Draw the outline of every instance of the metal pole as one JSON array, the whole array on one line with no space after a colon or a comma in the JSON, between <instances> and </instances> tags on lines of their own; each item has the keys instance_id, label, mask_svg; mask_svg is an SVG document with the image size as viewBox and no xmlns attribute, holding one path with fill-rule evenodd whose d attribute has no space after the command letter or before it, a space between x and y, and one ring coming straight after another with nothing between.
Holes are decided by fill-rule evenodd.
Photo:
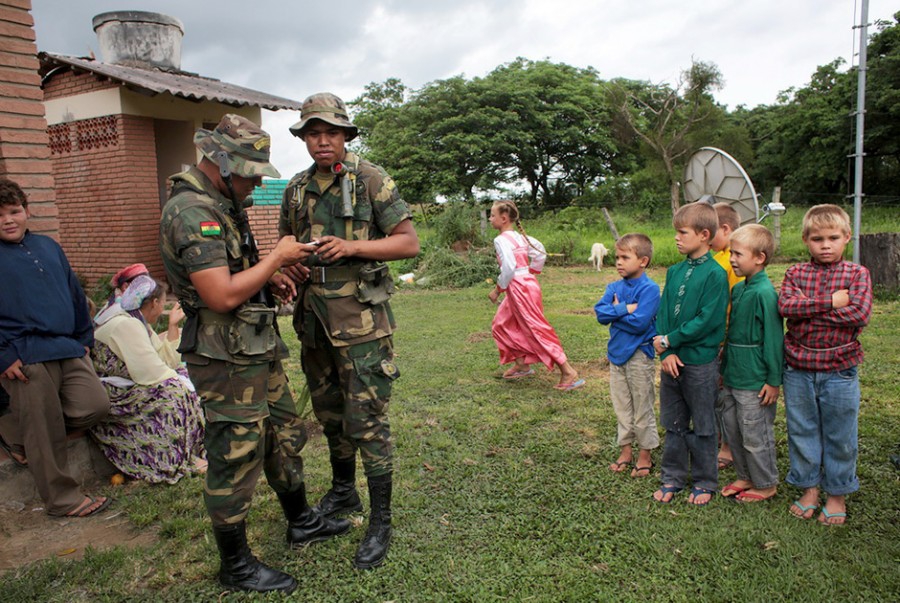
<instances>
[{"instance_id":1,"label":"metal pole","mask_svg":"<svg viewBox=\"0 0 900 603\"><path fill-rule=\"evenodd\" d=\"M864 128L866 75L867 67L867 50L868 0L862 0L861 15L860 19L858 81L856 123L855 173L854 188L853 249L853 262L859 263L860 255L859 234L860 236L863 188Z\"/></svg>"}]
</instances>

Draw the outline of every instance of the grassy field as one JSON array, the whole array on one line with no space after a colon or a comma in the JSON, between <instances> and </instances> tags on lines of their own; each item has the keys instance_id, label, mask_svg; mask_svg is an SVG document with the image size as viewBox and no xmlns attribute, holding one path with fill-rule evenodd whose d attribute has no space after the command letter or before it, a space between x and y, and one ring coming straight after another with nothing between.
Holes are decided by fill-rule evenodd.
<instances>
[{"instance_id":1,"label":"grassy field","mask_svg":"<svg viewBox=\"0 0 900 603\"><path fill-rule=\"evenodd\" d=\"M556 377L541 369L533 379L514 382L498 380L497 352L489 332L493 309L486 297L489 285L461 290L403 290L393 303L400 327L395 339L400 372L390 410L396 442L395 536L386 566L371 572L354 571L350 562L364 528L355 528L350 535L293 554L283 545L284 525L274 494L261 483L250 516L250 541L257 555L294 575L300 583L296 601L894 601L900 591L900 514L898 473L888 460L900 443L900 348L900 301L879 301L863 340L868 356L861 368L862 396L859 468L862 490L849 498L848 526L833 529L793 518L787 510L798 491L784 484L773 501L745 506L718 498L705 508L693 508L682 494L669 506L651 501L659 476L641 480L608 472L607 464L616 457L615 420L608 394L608 373L600 367L608 332L596 323L591 309L615 271L598 274L583 268L550 268L542 277L548 319L557 329L573 364L588 381L586 388L565 394L552 389ZM50 560L0 576L0 601L194 601L283 600L278 596L224 595L214 580L218 562L200 495L201 481L193 477L170 487L136 483L107 491L139 529L158 530L159 540L151 549L91 551L80 561ZM315 430L305 451L310 496L318 498L328 486L327 451L322 436ZM788 471L783 408L779 408L776 429L780 473ZM295 355L289 365L295 388L301 380ZM779 282L787 266L777 264L769 272ZM719 479L722 486L735 474L727 469ZM664 272L656 268L651 275L661 282Z\"/></svg>"}]
</instances>

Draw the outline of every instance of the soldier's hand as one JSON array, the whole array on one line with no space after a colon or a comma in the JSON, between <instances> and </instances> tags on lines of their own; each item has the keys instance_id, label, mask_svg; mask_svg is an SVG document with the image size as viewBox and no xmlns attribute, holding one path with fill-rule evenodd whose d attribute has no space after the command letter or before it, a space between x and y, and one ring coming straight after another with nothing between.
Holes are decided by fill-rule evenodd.
<instances>
[{"instance_id":1,"label":"soldier's hand","mask_svg":"<svg viewBox=\"0 0 900 603\"><path fill-rule=\"evenodd\" d=\"M268 282L273 293L277 298L283 302L289 302L296 296L297 290L294 280L283 272L277 272L270 278Z\"/></svg>"},{"instance_id":2,"label":"soldier's hand","mask_svg":"<svg viewBox=\"0 0 900 603\"><path fill-rule=\"evenodd\" d=\"M300 243L292 236L285 236L280 239L271 253L276 255L279 260L279 266L283 266L296 263L304 260L312 253L316 251L316 247L311 245Z\"/></svg>"},{"instance_id":3,"label":"soldier's hand","mask_svg":"<svg viewBox=\"0 0 900 603\"><path fill-rule=\"evenodd\" d=\"M309 278L310 268L302 264L286 265L282 269L283 273L296 283L303 284Z\"/></svg>"},{"instance_id":4,"label":"soldier's hand","mask_svg":"<svg viewBox=\"0 0 900 603\"><path fill-rule=\"evenodd\" d=\"M319 239L319 245L316 249L318 257L326 262L333 262L341 258L354 256L356 253L354 245L355 242L328 235L324 236Z\"/></svg>"}]
</instances>

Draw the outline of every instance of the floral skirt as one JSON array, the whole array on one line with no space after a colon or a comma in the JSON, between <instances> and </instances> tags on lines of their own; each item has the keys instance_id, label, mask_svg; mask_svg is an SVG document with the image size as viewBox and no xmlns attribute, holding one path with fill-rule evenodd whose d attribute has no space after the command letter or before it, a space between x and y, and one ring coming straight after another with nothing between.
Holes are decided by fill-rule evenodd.
<instances>
[{"instance_id":1,"label":"floral skirt","mask_svg":"<svg viewBox=\"0 0 900 603\"><path fill-rule=\"evenodd\" d=\"M111 404L109 415L90 431L108 460L127 476L153 483L175 483L182 477L195 471L193 463L196 458L206 456L203 447L204 426L199 397L187 386L187 370L181 367L176 370L185 380L172 378L151 386L135 384L122 386L104 382ZM100 377L116 377L130 379L124 362L117 357L108 346L98 341L94 349L94 368Z\"/></svg>"}]
</instances>

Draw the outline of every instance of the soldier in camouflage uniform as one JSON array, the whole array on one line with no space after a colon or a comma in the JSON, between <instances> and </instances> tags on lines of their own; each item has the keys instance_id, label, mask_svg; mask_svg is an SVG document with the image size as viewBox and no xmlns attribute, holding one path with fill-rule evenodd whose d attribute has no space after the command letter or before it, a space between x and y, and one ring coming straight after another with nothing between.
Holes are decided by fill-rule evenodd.
<instances>
[{"instance_id":1,"label":"soldier in camouflage uniform","mask_svg":"<svg viewBox=\"0 0 900 603\"><path fill-rule=\"evenodd\" d=\"M293 178L285 190L279 224L279 236L317 245L316 252L303 263L284 270L301 285L293 323L301 342L302 364L310 388L313 407L328 442L333 473L332 487L315 508L327 517L363 509L355 485L356 451L360 453L369 489L371 510L369 528L353 560L356 567L367 570L384 562L391 536L392 448L387 412L393 380L400 376L394 361L391 335L395 325L388 300L394 288L384 261L413 257L420 249L408 205L402 200L392 179L383 169L346 150L345 143L357 136L357 128L351 123L343 101L329 92L312 95L302 105L300 121L290 128L293 134L304 140L315 164Z\"/></svg>"},{"instance_id":2,"label":"soldier in camouflage uniform","mask_svg":"<svg viewBox=\"0 0 900 603\"><path fill-rule=\"evenodd\" d=\"M280 240L272 252L260 260L247 221L244 202L263 177L280 175L269 162L270 136L242 116L225 115L214 131L199 129L193 140L204 156L198 165L171 178L172 192L162 214L160 228L161 249L168 280L188 316L179 350L202 402L206 420L205 443L209 464L203 493L221 558L219 581L229 589L293 592L297 583L291 576L262 564L249 552L244 525L255 486L262 470L278 497L288 522L287 541L293 548L349 531L349 521L323 518L307 504L301 453L307 437L296 411L282 364L288 350L276 332L274 309L257 301L267 282L287 297L297 292L293 281L279 272L280 266L306 259L314 248L287 238Z\"/></svg>"}]
</instances>

